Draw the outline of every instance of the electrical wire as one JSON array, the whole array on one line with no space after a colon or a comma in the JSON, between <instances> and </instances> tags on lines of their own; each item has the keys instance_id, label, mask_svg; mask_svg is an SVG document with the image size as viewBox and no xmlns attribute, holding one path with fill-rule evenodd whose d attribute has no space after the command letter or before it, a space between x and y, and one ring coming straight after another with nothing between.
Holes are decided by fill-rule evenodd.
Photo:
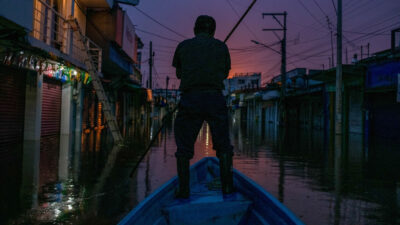
<instances>
[{"instance_id":1,"label":"electrical wire","mask_svg":"<svg viewBox=\"0 0 400 225\"><path fill-rule=\"evenodd\" d=\"M331 0L334 10L336 17L337 15L337 11L338 13L334 0Z\"/></svg>"},{"instance_id":2,"label":"electrical wire","mask_svg":"<svg viewBox=\"0 0 400 225\"><path fill-rule=\"evenodd\" d=\"M319 19L315 17L316 16L312 13L311 12L304 4L302 1L303 0L297 0L301 5L307 12L317 23L321 25L321 27L326 28L328 28L324 26L326 25L323 25Z\"/></svg>"},{"instance_id":3,"label":"electrical wire","mask_svg":"<svg viewBox=\"0 0 400 225\"><path fill-rule=\"evenodd\" d=\"M226 1L231 8L237 16L239 18L241 17L238 12L234 7L230 1L231 0L226 0ZM244 24L247 30L252 34L255 39L258 39L257 35L251 30L245 21L243 21Z\"/></svg>"},{"instance_id":4,"label":"electrical wire","mask_svg":"<svg viewBox=\"0 0 400 225\"><path fill-rule=\"evenodd\" d=\"M364 40L370 37L370 36L374 36L377 33L379 33L383 31L384 30L390 29L394 27L395 26L400 25L400 22L396 22L396 23L390 25L383 28L379 29L374 32L371 33L367 35L363 35L359 37L352 40L350 41L357 41ZM293 62L297 62L303 60L308 59L316 55L321 54L329 50L325 49L321 51L316 52L318 53L311 54L301 59L296 61L291 61Z\"/></svg>"},{"instance_id":5,"label":"electrical wire","mask_svg":"<svg viewBox=\"0 0 400 225\"><path fill-rule=\"evenodd\" d=\"M321 7L317 1L315 0L312 1L317 5L317 6L325 17L329 17Z\"/></svg>"},{"instance_id":6,"label":"electrical wire","mask_svg":"<svg viewBox=\"0 0 400 225\"><path fill-rule=\"evenodd\" d=\"M137 31L151 35L153 35L154 36L165 40L179 43L180 41L166 37L162 36L158 34L147 31L137 28L136 29Z\"/></svg>"},{"instance_id":7,"label":"electrical wire","mask_svg":"<svg viewBox=\"0 0 400 225\"><path fill-rule=\"evenodd\" d=\"M148 18L150 19L164 28L177 35L181 37L186 39L187 38L186 36L179 33L173 29L172 29L158 21L151 16L146 13L137 7L133 7Z\"/></svg>"}]
</instances>

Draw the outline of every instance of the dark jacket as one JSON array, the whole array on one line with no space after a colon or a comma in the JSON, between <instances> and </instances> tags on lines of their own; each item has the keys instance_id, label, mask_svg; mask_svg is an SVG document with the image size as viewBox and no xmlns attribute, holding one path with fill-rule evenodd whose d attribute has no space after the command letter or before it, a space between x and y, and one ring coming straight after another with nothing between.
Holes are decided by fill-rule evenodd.
<instances>
[{"instance_id":1,"label":"dark jacket","mask_svg":"<svg viewBox=\"0 0 400 225\"><path fill-rule=\"evenodd\" d=\"M231 65L230 56L229 51L225 43L206 34L202 33L197 35L194 38L185 40L178 45L175 52L172 65L176 68L176 72L177 78L181 80L180 89L183 92L199 90L224 90L223 80L227 78Z\"/></svg>"}]
</instances>

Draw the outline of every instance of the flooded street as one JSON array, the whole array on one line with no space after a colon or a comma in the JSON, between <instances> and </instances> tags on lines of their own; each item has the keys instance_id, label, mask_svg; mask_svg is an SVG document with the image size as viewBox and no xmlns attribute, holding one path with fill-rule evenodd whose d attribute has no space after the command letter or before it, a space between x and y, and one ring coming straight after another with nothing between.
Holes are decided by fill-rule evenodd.
<instances>
[{"instance_id":1,"label":"flooded street","mask_svg":"<svg viewBox=\"0 0 400 225\"><path fill-rule=\"evenodd\" d=\"M368 151L362 148L362 138L358 136L350 136L347 147L341 152L335 149L333 145L328 143L323 134L317 130L294 130L278 131L276 127L268 126L263 128L259 125L234 124L231 135L235 148L234 167L254 180L283 203L307 224L400 224L400 185L399 164L400 154L395 146L382 148L371 147ZM158 147L154 147L139 168L136 179L141 185L137 187L136 196L140 200L176 174L175 167L174 153L175 145L171 129L169 129L160 142ZM210 133L208 126L204 126L199 135L195 150L196 154L191 164L206 156L215 156L212 146Z\"/></svg>"},{"instance_id":2,"label":"flooded street","mask_svg":"<svg viewBox=\"0 0 400 225\"><path fill-rule=\"evenodd\" d=\"M400 168L398 161L400 159L399 146L379 143L377 147L371 146L369 150L363 149L361 136L350 135L347 145L342 151L335 148L320 130L303 130L289 129L284 131L272 126L263 127L259 124L243 124L233 123L231 135L235 148L234 167L255 181L283 203L307 224L347 225L354 224L400 224L400 176L397 172ZM163 136L158 146L153 148L144 162L140 166L136 177L138 185L136 192L137 199L141 200L166 181L176 175L174 155L175 145L172 132L170 128ZM209 128L205 125L199 134L195 149L195 155L192 164L206 156L215 156L212 146Z\"/></svg>"},{"instance_id":3,"label":"flooded street","mask_svg":"<svg viewBox=\"0 0 400 225\"><path fill-rule=\"evenodd\" d=\"M363 148L362 137L350 135L343 150L336 149L331 139L318 130L296 129L283 130L270 125L263 126L259 123L249 124L232 121L231 136L235 148L234 167L255 181L283 203L307 224L347 225L356 224L400 224L400 166L398 162L400 158L399 146L386 144L378 141L367 149ZM129 177L130 172L144 150L149 136L154 134L158 124L154 123L152 128L129 132L133 136L128 146L116 152L108 143L107 134L103 131L84 134L81 151L73 154L68 169L53 158L59 157L51 153L56 141L42 142L42 152L49 151L41 156L39 192L28 194L16 185L12 187L7 185L5 190L15 190L2 194L12 207L8 213L2 215L6 224L115 224L141 201L168 180L176 175L176 164L174 154L176 147L171 123L160 134L151 149L139 165L133 177ZM192 164L207 156L215 156L209 128L205 123L199 134ZM17 214L32 201L34 208L22 214ZM20 199L20 203L15 202L16 199Z\"/></svg>"}]
</instances>

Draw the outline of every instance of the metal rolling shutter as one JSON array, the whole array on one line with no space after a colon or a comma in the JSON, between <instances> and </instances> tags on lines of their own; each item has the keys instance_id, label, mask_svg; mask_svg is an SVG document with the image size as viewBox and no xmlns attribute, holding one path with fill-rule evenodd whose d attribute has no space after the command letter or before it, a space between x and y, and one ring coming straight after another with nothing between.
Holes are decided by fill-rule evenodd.
<instances>
[{"instance_id":1,"label":"metal rolling shutter","mask_svg":"<svg viewBox=\"0 0 400 225\"><path fill-rule=\"evenodd\" d=\"M15 146L22 143L23 139L24 119L25 97L25 73L19 70L5 67L6 66L0 66L0 157L2 160L16 154L16 150Z\"/></svg>"},{"instance_id":2,"label":"metal rolling shutter","mask_svg":"<svg viewBox=\"0 0 400 225\"><path fill-rule=\"evenodd\" d=\"M61 102L62 86L60 81L58 81L44 77L43 87L42 100L42 107L41 130L41 135L42 137L58 135L60 134L61 108Z\"/></svg>"},{"instance_id":3,"label":"metal rolling shutter","mask_svg":"<svg viewBox=\"0 0 400 225\"><path fill-rule=\"evenodd\" d=\"M373 136L383 137L386 138L398 140L400 136L400 104L396 102L396 94L394 91L390 92L389 92L371 94L369 98L370 106L370 118L371 132Z\"/></svg>"},{"instance_id":4,"label":"metal rolling shutter","mask_svg":"<svg viewBox=\"0 0 400 225\"><path fill-rule=\"evenodd\" d=\"M58 178L58 160L59 154L60 134L61 112L61 106L62 86L60 81L55 80L45 77L43 79L42 104L41 127L40 156L40 170L39 185L41 186L49 183L56 182Z\"/></svg>"},{"instance_id":5,"label":"metal rolling shutter","mask_svg":"<svg viewBox=\"0 0 400 225\"><path fill-rule=\"evenodd\" d=\"M0 181L1 185L0 190L0 224L5 221L1 219L7 218L19 208L17 199L19 195L21 176L22 156L24 120L25 98L25 86L26 72L20 70L9 68L5 66L0 66L0 169L2 172L0 175Z\"/></svg>"}]
</instances>

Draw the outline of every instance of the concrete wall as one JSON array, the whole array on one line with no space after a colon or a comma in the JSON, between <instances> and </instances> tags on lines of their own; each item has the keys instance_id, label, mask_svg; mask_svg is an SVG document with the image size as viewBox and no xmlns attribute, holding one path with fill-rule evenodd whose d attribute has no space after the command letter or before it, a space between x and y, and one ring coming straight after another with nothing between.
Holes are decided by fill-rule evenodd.
<instances>
[{"instance_id":1,"label":"concrete wall","mask_svg":"<svg viewBox=\"0 0 400 225\"><path fill-rule=\"evenodd\" d=\"M42 97L43 75L35 75L28 73L27 78L33 78L33 82L27 82L25 96L24 140L23 149L23 159L21 196L22 204L29 207L35 207L38 203L37 194L39 187L39 173L40 151L41 123L42 101Z\"/></svg>"},{"instance_id":2,"label":"concrete wall","mask_svg":"<svg viewBox=\"0 0 400 225\"><path fill-rule=\"evenodd\" d=\"M0 16L2 16L9 20L10 20L19 25L23 27L28 31L32 31L33 27L33 0L0 0Z\"/></svg>"},{"instance_id":3,"label":"concrete wall","mask_svg":"<svg viewBox=\"0 0 400 225\"><path fill-rule=\"evenodd\" d=\"M350 89L348 95L348 102L349 106L348 117L348 129L350 133L354 133L361 134L363 133L363 108L362 110L363 102L363 93L361 90L355 89Z\"/></svg>"},{"instance_id":4,"label":"concrete wall","mask_svg":"<svg viewBox=\"0 0 400 225\"><path fill-rule=\"evenodd\" d=\"M267 124L278 124L278 102L276 101L272 102L269 102L265 104L265 111L266 109L265 118L266 116L265 120Z\"/></svg>"},{"instance_id":5,"label":"concrete wall","mask_svg":"<svg viewBox=\"0 0 400 225\"><path fill-rule=\"evenodd\" d=\"M316 129L323 129L324 127L324 112L323 105L322 101L318 102L312 102L312 127Z\"/></svg>"},{"instance_id":6,"label":"concrete wall","mask_svg":"<svg viewBox=\"0 0 400 225\"><path fill-rule=\"evenodd\" d=\"M82 33L85 34L86 34L86 8L84 6L80 5L78 7L78 5L75 1L73 10L74 18L76 18L78 22Z\"/></svg>"},{"instance_id":7,"label":"concrete wall","mask_svg":"<svg viewBox=\"0 0 400 225\"><path fill-rule=\"evenodd\" d=\"M72 131L73 125L73 115L72 88L70 83L65 83L67 84L63 84L62 91L61 119L60 136L60 141L59 164L59 177L61 180L65 180L68 178L68 174L69 160L73 146L73 129Z\"/></svg>"}]
</instances>

